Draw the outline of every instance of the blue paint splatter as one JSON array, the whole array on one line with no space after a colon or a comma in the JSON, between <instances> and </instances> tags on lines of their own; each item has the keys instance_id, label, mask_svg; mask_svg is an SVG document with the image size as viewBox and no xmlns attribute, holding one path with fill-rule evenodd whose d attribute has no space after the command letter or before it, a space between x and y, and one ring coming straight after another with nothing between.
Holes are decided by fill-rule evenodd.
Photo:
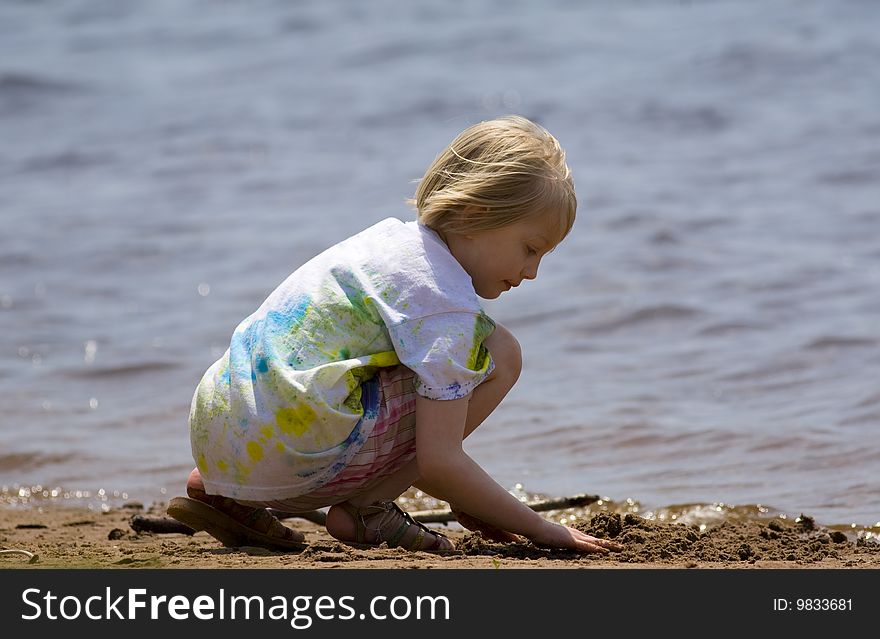
<instances>
[{"instance_id":1,"label":"blue paint splatter","mask_svg":"<svg viewBox=\"0 0 880 639\"><path fill-rule=\"evenodd\" d=\"M230 371L239 379L249 379L254 383L257 378L257 372L266 374L269 370L269 360L272 355L272 344L275 338L290 334L302 320L311 302L310 298L304 297L278 311L270 311L265 318L253 320L243 328L240 325L233 335L230 346Z\"/></svg>"}]
</instances>

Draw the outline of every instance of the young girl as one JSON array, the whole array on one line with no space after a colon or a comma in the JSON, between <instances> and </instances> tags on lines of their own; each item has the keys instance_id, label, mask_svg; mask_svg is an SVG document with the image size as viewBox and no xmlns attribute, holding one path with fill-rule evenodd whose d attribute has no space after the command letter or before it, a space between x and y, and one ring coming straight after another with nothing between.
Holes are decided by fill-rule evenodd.
<instances>
[{"instance_id":1,"label":"young girl","mask_svg":"<svg viewBox=\"0 0 880 639\"><path fill-rule=\"evenodd\" d=\"M228 351L204 374L193 399L190 417L192 451L197 465L186 484L189 497L170 500L168 514L197 530L205 530L227 546L257 545L275 548L302 548L303 535L282 524L266 508L297 512L328 506L327 531L338 540L427 550L448 550L454 547L445 536L414 521L393 502L410 485L450 504L463 525L498 541L513 541L520 534L540 545L592 552L619 550L621 546L545 520L511 495L462 450L462 441L492 413L517 380L521 367L520 346L511 333L484 314L477 297L492 299L536 276L541 259L569 233L575 218L576 196L564 152L552 134L525 118L512 116L476 124L463 131L430 165L416 192L417 223L388 218L325 251L295 271L234 331Z\"/></svg>"}]
</instances>

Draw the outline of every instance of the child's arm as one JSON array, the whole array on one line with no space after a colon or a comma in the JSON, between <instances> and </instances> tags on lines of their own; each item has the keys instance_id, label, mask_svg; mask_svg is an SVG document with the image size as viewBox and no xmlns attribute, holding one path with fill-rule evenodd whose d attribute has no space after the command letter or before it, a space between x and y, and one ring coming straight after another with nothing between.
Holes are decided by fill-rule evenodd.
<instances>
[{"instance_id":1,"label":"child's arm","mask_svg":"<svg viewBox=\"0 0 880 639\"><path fill-rule=\"evenodd\" d=\"M453 504L459 509L501 529L526 536L537 544L563 548L570 548L586 552L605 552L622 548L618 543L595 538L576 530L546 520L519 501L498 484L475 462L463 450L461 446L470 396L456 400L443 401L427 399L418 395L416 402L416 439L417 461L420 476L419 485L425 486L430 494Z\"/></svg>"}]
</instances>

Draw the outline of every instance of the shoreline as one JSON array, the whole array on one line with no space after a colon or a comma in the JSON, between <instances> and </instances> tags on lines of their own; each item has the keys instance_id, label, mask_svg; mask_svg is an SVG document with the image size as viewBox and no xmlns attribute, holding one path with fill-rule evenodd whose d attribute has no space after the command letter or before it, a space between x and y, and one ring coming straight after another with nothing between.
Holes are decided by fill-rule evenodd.
<instances>
[{"instance_id":1,"label":"shoreline","mask_svg":"<svg viewBox=\"0 0 880 639\"><path fill-rule=\"evenodd\" d=\"M497 569L501 568L612 569L880 569L880 543L874 538L846 534L817 525L809 516L793 521L774 517L764 521L725 522L716 526L702 526L646 520L636 515L599 512L577 523L576 527L598 537L612 538L625 544L624 552L605 555L579 555L569 551L542 549L528 542L503 544L487 542L480 536L455 526L436 526L454 541L457 550L439 554L384 547L366 548L345 544L330 537L321 525L297 518L284 521L306 535L307 548L296 552L276 552L254 547L226 548L204 532L194 534L137 532L130 524L133 516L164 517L164 504L156 504L147 509L135 505L98 512L84 508L35 510L0 509L0 549L20 549L38 555L37 561L29 564L26 555L0 554L0 568L100 568L173 568L304 569L327 568L366 569Z\"/></svg>"}]
</instances>

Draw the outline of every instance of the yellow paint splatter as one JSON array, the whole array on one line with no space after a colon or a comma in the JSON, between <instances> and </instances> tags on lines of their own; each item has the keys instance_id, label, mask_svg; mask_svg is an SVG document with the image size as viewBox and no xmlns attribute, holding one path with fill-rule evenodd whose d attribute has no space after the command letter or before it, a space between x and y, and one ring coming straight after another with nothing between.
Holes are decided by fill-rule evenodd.
<instances>
[{"instance_id":1,"label":"yellow paint splatter","mask_svg":"<svg viewBox=\"0 0 880 639\"><path fill-rule=\"evenodd\" d=\"M309 430L311 423L315 420L316 414L314 410L308 405L301 403L292 407L279 409L275 414L276 422L281 431L287 434L292 434L296 436L301 436Z\"/></svg>"},{"instance_id":2,"label":"yellow paint splatter","mask_svg":"<svg viewBox=\"0 0 880 639\"><path fill-rule=\"evenodd\" d=\"M400 363L400 361L395 351L385 351L368 356L367 366L387 367L394 366Z\"/></svg>"},{"instance_id":3,"label":"yellow paint splatter","mask_svg":"<svg viewBox=\"0 0 880 639\"><path fill-rule=\"evenodd\" d=\"M218 460L216 464L218 469L222 472L225 473L228 469L229 468L228 463L224 460Z\"/></svg>"},{"instance_id":4,"label":"yellow paint splatter","mask_svg":"<svg viewBox=\"0 0 880 639\"><path fill-rule=\"evenodd\" d=\"M265 438L270 439L274 436L274 428L271 424L267 424L260 428L260 432L264 435Z\"/></svg>"},{"instance_id":5,"label":"yellow paint splatter","mask_svg":"<svg viewBox=\"0 0 880 639\"><path fill-rule=\"evenodd\" d=\"M240 461L242 460L235 460L235 473L234 477L236 482L242 484L246 482L249 475L252 470Z\"/></svg>"},{"instance_id":6,"label":"yellow paint splatter","mask_svg":"<svg viewBox=\"0 0 880 639\"><path fill-rule=\"evenodd\" d=\"M204 454L199 454L198 456L197 463L197 467L198 467L200 471L202 471L207 468L207 464L206 459Z\"/></svg>"},{"instance_id":7,"label":"yellow paint splatter","mask_svg":"<svg viewBox=\"0 0 880 639\"><path fill-rule=\"evenodd\" d=\"M248 442L246 446L249 457L254 461L260 461L263 457L264 453L262 447L258 442L252 440Z\"/></svg>"}]
</instances>

